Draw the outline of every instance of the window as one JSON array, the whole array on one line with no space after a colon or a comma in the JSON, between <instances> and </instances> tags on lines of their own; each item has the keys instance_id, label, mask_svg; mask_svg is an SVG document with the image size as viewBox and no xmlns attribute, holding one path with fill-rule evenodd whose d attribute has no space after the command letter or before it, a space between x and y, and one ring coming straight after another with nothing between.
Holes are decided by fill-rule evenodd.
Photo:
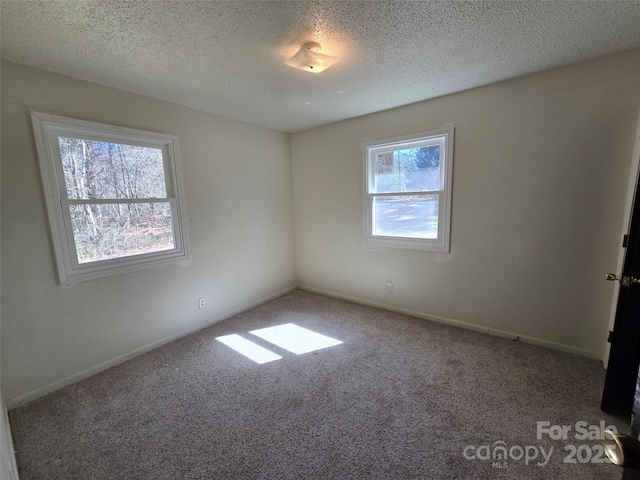
<instances>
[{"instance_id":1,"label":"window","mask_svg":"<svg viewBox=\"0 0 640 480\"><path fill-rule=\"evenodd\" d=\"M369 248L390 247L449 252L454 126L448 126L440 130L408 136L365 143L365 243Z\"/></svg>"},{"instance_id":2,"label":"window","mask_svg":"<svg viewBox=\"0 0 640 480\"><path fill-rule=\"evenodd\" d=\"M32 117L60 283L64 285L72 285L81 281L117 274L172 262L190 259L177 136L136 130L32 112Z\"/></svg>"}]
</instances>

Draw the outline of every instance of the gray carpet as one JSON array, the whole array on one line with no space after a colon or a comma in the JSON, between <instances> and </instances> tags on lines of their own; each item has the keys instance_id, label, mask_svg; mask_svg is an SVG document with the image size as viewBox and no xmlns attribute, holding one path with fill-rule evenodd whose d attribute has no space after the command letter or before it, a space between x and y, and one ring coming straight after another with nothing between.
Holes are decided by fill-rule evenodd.
<instances>
[{"instance_id":1,"label":"gray carpet","mask_svg":"<svg viewBox=\"0 0 640 480\"><path fill-rule=\"evenodd\" d=\"M10 415L21 479L330 479L337 478L450 479L520 478L525 479L588 479L621 478L621 469L610 464L586 463L601 442L575 439L575 424L580 420L596 426L601 419L623 431L627 428L598 409L605 374L600 362L305 292L296 291L11 411ZM253 329L291 323L342 341L340 345L297 355L248 333ZM215 339L235 332L283 357L264 365L255 363ZM503 464L493 466L491 460L464 458L465 447L495 446L501 440L512 453ZM536 439L536 421L573 426L567 440ZM563 463L572 445L586 444L575 464ZM540 456L526 465L518 447L528 447ZM554 449L546 466L539 448ZM486 449L466 449L468 455L484 456Z\"/></svg>"}]
</instances>

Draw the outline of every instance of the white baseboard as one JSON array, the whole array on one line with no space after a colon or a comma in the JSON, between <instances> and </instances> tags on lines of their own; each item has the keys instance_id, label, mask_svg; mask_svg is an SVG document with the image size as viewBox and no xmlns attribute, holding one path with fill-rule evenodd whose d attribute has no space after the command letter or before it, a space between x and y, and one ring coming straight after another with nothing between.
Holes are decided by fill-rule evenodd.
<instances>
[{"instance_id":1,"label":"white baseboard","mask_svg":"<svg viewBox=\"0 0 640 480\"><path fill-rule=\"evenodd\" d=\"M0 440L1 455L2 465L0 465L0 479L5 480L5 475L7 480L19 480L17 465L14 448L6 406L2 401L2 436ZM0 401L2 396L0 393Z\"/></svg>"},{"instance_id":2,"label":"white baseboard","mask_svg":"<svg viewBox=\"0 0 640 480\"><path fill-rule=\"evenodd\" d=\"M191 334L226 319L293 291L296 287L292 286L265 297L242 307L222 313L205 321L180 332L106 361L94 366L15 398L11 399L6 402L6 408L10 410L64 387L84 379L131 359L155 349L161 346Z\"/></svg>"},{"instance_id":3,"label":"white baseboard","mask_svg":"<svg viewBox=\"0 0 640 480\"><path fill-rule=\"evenodd\" d=\"M598 352L533 337L477 325L463 321L437 316L402 308L365 300L333 292L302 285L297 285L300 289L314 293L345 300L364 305L380 308L386 310L413 316L436 322L492 335L513 340L518 340L530 344L544 347L577 355L597 360L602 360L602 352Z\"/></svg>"},{"instance_id":4,"label":"white baseboard","mask_svg":"<svg viewBox=\"0 0 640 480\"><path fill-rule=\"evenodd\" d=\"M453 319L433 315L371 301L303 285L298 285L287 288L239 308L218 315L202 323L198 324L178 333L116 357L25 394L7 401L6 408L10 410L71 384L79 381L171 342L250 309L288 293L297 288L314 293L345 300L360 304L409 315L440 323L501 337L565 352L597 360L602 360L602 353L520 334L491 328Z\"/></svg>"}]
</instances>

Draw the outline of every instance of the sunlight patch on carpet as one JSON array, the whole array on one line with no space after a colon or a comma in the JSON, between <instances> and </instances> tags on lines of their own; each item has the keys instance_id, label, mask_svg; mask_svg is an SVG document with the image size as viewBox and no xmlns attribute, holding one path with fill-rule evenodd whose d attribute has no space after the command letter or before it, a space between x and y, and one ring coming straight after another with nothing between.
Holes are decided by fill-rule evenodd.
<instances>
[{"instance_id":1,"label":"sunlight patch on carpet","mask_svg":"<svg viewBox=\"0 0 640 480\"><path fill-rule=\"evenodd\" d=\"M262 364L277 360L282 358L281 356L274 353L267 349L260 346L249 340L244 338L237 334L232 334L219 337L215 339L257 363Z\"/></svg>"},{"instance_id":2,"label":"sunlight patch on carpet","mask_svg":"<svg viewBox=\"0 0 640 480\"><path fill-rule=\"evenodd\" d=\"M343 342L307 329L291 323L250 331L250 333L259 337L275 345L298 355L342 344Z\"/></svg>"}]
</instances>

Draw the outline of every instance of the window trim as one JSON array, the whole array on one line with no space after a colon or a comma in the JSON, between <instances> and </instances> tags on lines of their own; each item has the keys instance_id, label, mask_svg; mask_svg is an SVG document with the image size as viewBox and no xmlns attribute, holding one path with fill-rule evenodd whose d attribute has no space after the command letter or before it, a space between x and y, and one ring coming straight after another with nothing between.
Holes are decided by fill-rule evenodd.
<instances>
[{"instance_id":1,"label":"window trim","mask_svg":"<svg viewBox=\"0 0 640 480\"><path fill-rule=\"evenodd\" d=\"M364 248L375 249L394 248L430 251L448 253L450 248L451 213L453 170L454 131L454 124L447 124L441 129L390 138L363 142L364 168L364 183L363 187L364 199ZM444 153L441 157L441 166L444 186L443 190L439 190L438 227L438 239L421 239L397 236L387 236L373 235L372 228L373 200L377 195L370 192L374 175L375 153L383 149L396 150L402 148L403 144L445 136L444 147ZM430 194L426 192L408 192L414 194Z\"/></svg>"},{"instance_id":2,"label":"window trim","mask_svg":"<svg viewBox=\"0 0 640 480\"><path fill-rule=\"evenodd\" d=\"M183 182L177 135L145 131L31 111L32 121L56 263L59 283L66 286L74 285L78 282L126 273L176 262L188 264L191 258ZM175 249L167 250L80 264L77 258L70 217L67 206L76 202L66 197L66 188L58 142L60 136L143 146L162 149L165 168L165 183L167 187L167 198L155 200L171 203L173 232ZM116 201L97 201L97 203L135 203L140 200L148 203L150 199L123 199ZM80 203L93 203L84 198Z\"/></svg>"}]
</instances>

